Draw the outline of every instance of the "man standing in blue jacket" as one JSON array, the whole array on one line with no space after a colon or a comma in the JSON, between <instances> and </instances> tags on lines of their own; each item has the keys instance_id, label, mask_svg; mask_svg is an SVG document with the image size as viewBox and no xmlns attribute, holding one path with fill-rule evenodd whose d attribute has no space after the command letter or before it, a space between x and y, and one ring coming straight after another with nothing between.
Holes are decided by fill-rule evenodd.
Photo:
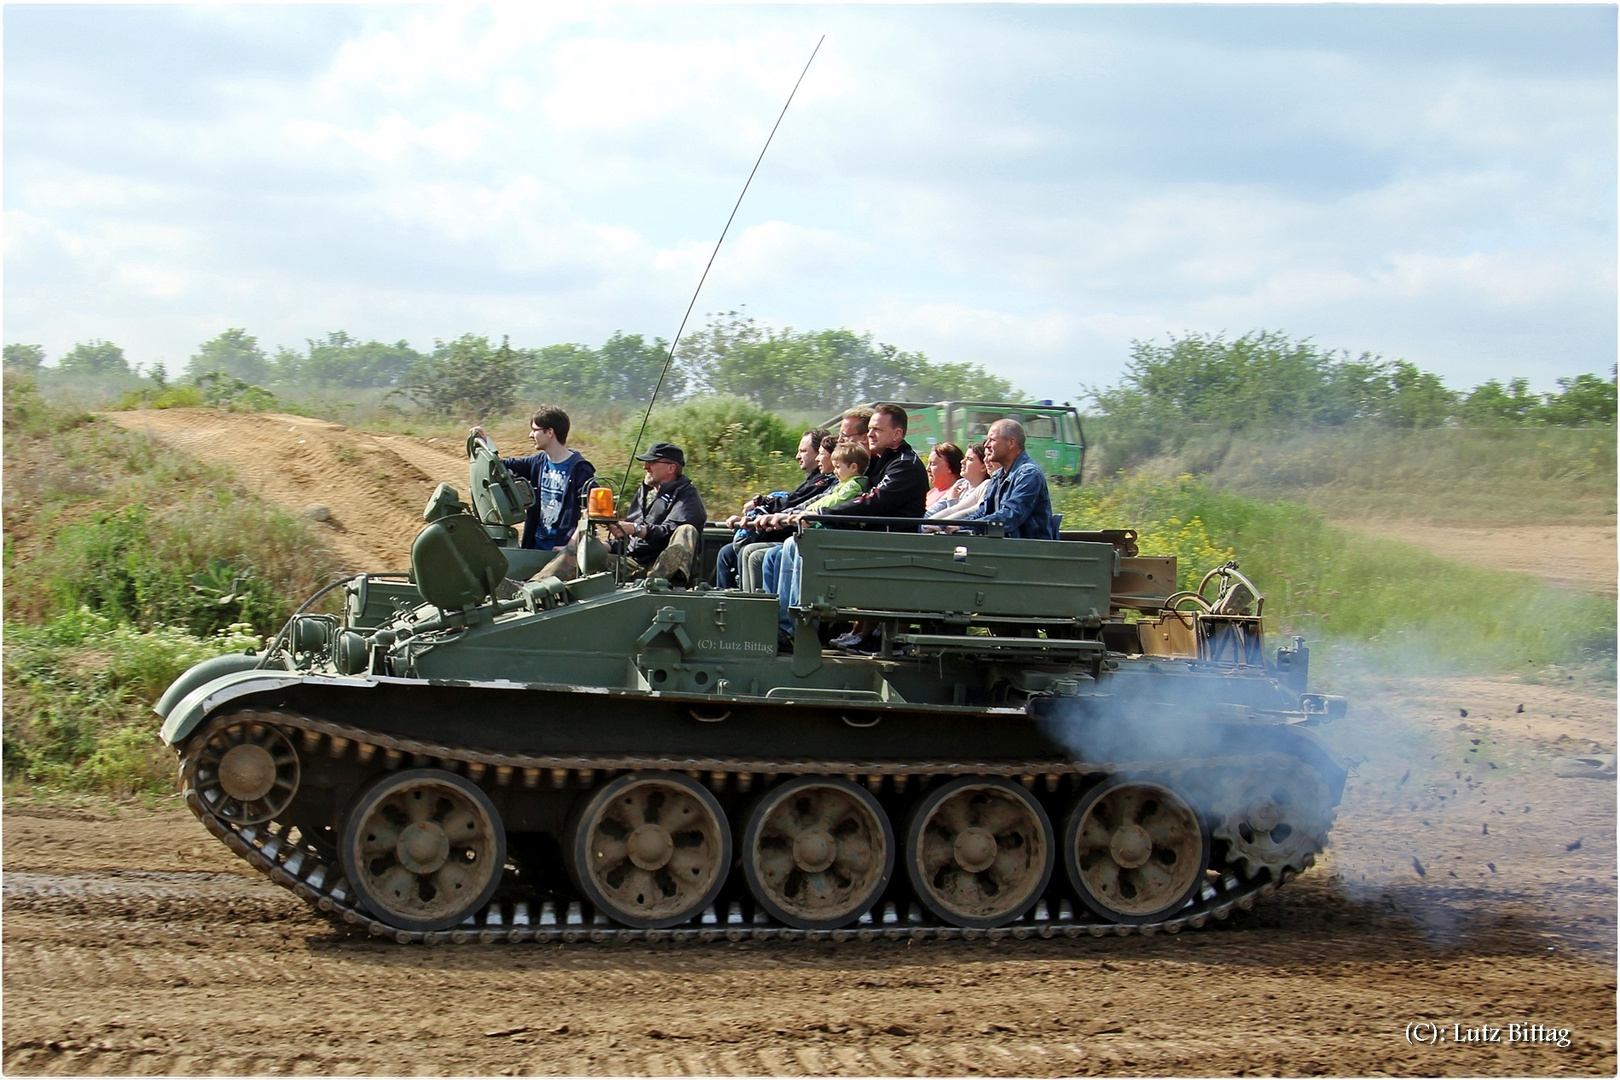
<instances>
[{"instance_id":1,"label":"man standing in blue jacket","mask_svg":"<svg viewBox=\"0 0 1620 1080\"><path fill-rule=\"evenodd\" d=\"M1044 471L1025 451L1026 436L1021 424L1011 419L1001 419L990 426L985 442L985 456L1001 466L1000 471L993 477L979 507L965 520L984 520L1002 524L1007 538L1058 540L1057 522L1053 515L1047 481Z\"/></svg>"},{"instance_id":2,"label":"man standing in blue jacket","mask_svg":"<svg viewBox=\"0 0 1620 1080\"><path fill-rule=\"evenodd\" d=\"M500 459L511 473L528 481L534 489L536 497L528 512L521 539L522 548L553 550L566 546L580 519L584 492L595 475L594 466L579 453L565 445L571 428L569 416L561 408L548 404L540 406L531 419L529 436L536 453L525 457ZM474 436L484 437L483 428L473 427Z\"/></svg>"}]
</instances>

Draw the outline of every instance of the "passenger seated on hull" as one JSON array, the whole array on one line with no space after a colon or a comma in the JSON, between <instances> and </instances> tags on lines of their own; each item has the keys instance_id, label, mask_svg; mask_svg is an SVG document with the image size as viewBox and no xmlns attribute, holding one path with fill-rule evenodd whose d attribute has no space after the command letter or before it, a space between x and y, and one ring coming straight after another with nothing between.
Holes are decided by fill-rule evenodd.
<instances>
[{"instance_id":1,"label":"passenger seated on hull","mask_svg":"<svg viewBox=\"0 0 1620 1080\"><path fill-rule=\"evenodd\" d=\"M744 504L741 513L728 517L723 524L736 530L732 541L721 548L716 559L715 586L721 588L736 588L740 583L746 550L760 544L779 543L787 534L773 534L758 527L757 520L767 515L783 512L802 505L818 497L837 481L821 452L822 443L834 439L828 431L819 428L804 432L796 457L807 478L791 492L775 492L757 495Z\"/></svg>"},{"instance_id":2,"label":"passenger seated on hull","mask_svg":"<svg viewBox=\"0 0 1620 1080\"><path fill-rule=\"evenodd\" d=\"M767 542L751 544L744 549L739 561L739 586L746 591L774 591L774 585L767 587L763 577L764 560L792 534L792 528L783 528L771 534L773 538ZM828 434L823 437L818 453L817 466L827 485L811 501L818 499L838 483L832 463L832 453L840 444L839 436Z\"/></svg>"},{"instance_id":3,"label":"passenger seated on hull","mask_svg":"<svg viewBox=\"0 0 1620 1080\"><path fill-rule=\"evenodd\" d=\"M963 520L989 521L1002 525L1008 538L1058 540L1058 523L1052 512L1047 480L1043 471L1025 451L1025 431L1017 420L1003 419L991 425L984 445L990 459L1001 466L1001 471L989 482L979 507Z\"/></svg>"},{"instance_id":4,"label":"passenger seated on hull","mask_svg":"<svg viewBox=\"0 0 1620 1080\"><path fill-rule=\"evenodd\" d=\"M804 516L816 514L825 507L845 503L863 494L870 484L865 474L871 457L866 450L857 444L838 444L831 452L831 462L838 480L837 487L799 511L777 516L767 523L777 526L791 526L799 524ZM791 621L787 610L798 603L802 564L796 537L790 536L783 544L766 553L761 577L768 583L773 583L778 595L784 633L791 633Z\"/></svg>"},{"instance_id":5,"label":"passenger seated on hull","mask_svg":"<svg viewBox=\"0 0 1620 1080\"><path fill-rule=\"evenodd\" d=\"M850 515L919 518L924 515L929 482L926 468L905 438L909 418L903 406L885 403L874 406L868 428L868 445L873 457L866 474L873 484L872 490L858 498L824 509L823 515ZM853 633L864 639L874 627L858 623ZM784 615L784 627L790 622Z\"/></svg>"},{"instance_id":6,"label":"passenger seated on hull","mask_svg":"<svg viewBox=\"0 0 1620 1080\"><path fill-rule=\"evenodd\" d=\"M850 500L823 507L819 512L825 516L869 516L919 518L923 516L929 483L923 462L905 439L908 417L904 408L894 404L879 404L874 408L867 431L867 445L871 458L865 474L872 484L871 490Z\"/></svg>"},{"instance_id":7,"label":"passenger seated on hull","mask_svg":"<svg viewBox=\"0 0 1620 1080\"><path fill-rule=\"evenodd\" d=\"M853 442L867 446L869 425L875 409L867 407L855 407L842 414L837 435L837 442Z\"/></svg>"},{"instance_id":8,"label":"passenger seated on hull","mask_svg":"<svg viewBox=\"0 0 1620 1080\"><path fill-rule=\"evenodd\" d=\"M794 528L806 514L816 514L821 508L848 501L864 493L870 487L865 473L870 461L870 455L866 449L855 443L833 444L829 454L829 462L833 470L836 486L800 508L781 513L766 515L757 522L758 527L770 531Z\"/></svg>"},{"instance_id":9,"label":"passenger seated on hull","mask_svg":"<svg viewBox=\"0 0 1620 1080\"><path fill-rule=\"evenodd\" d=\"M966 483L962 475L964 453L955 443L943 442L932 447L927 459L927 469L931 485L926 497L926 512L931 515L940 503L960 499L970 485Z\"/></svg>"},{"instance_id":10,"label":"passenger seated on hull","mask_svg":"<svg viewBox=\"0 0 1620 1080\"><path fill-rule=\"evenodd\" d=\"M591 545L590 567L605 566L632 578L664 578L676 584L688 583L700 551L706 508L690 479L684 476L684 452L669 442L657 442L636 459L644 464L645 477L621 520L605 526L609 544L605 546L594 537L585 537L585 520L562 554L541 570L537 577L568 580L579 576L578 545L582 542Z\"/></svg>"},{"instance_id":11,"label":"passenger seated on hull","mask_svg":"<svg viewBox=\"0 0 1620 1080\"><path fill-rule=\"evenodd\" d=\"M951 489L954 494L949 494L936 502L928 509L926 516L931 519L950 520L967 517L978 507L987 489L990 478L1000 467L987 460L987 452L982 442L972 444L968 447L963 460L961 481ZM933 531L931 526L925 526L923 531Z\"/></svg>"}]
</instances>

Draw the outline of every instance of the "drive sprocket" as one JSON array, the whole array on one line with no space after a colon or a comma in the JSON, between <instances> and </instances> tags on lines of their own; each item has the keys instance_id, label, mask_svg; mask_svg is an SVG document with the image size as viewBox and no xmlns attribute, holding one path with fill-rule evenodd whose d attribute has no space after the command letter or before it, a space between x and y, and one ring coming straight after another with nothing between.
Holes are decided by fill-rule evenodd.
<instances>
[{"instance_id":1,"label":"drive sprocket","mask_svg":"<svg viewBox=\"0 0 1620 1080\"><path fill-rule=\"evenodd\" d=\"M1259 777L1233 778L1210 833L1214 839L1227 842L1229 862L1241 865L1250 878L1264 871L1277 879L1287 867L1300 865L1305 858L1321 850L1333 821L1333 803L1327 784L1310 768L1302 764L1294 772L1272 771Z\"/></svg>"}]
</instances>

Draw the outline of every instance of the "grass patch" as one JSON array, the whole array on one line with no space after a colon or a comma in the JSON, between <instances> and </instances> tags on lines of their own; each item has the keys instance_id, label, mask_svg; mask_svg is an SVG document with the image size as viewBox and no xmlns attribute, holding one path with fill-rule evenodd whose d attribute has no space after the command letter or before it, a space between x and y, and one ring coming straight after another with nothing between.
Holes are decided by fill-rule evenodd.
<instances>
[{"instance_id":1,"label":"grass patch","mask_svg":"<svg viewBox=\"0 0 1620 1080\"><path fill-rule=\"evenodd\" d=\"M175 784L175 757L157 738L158 720L150 708L166 687L189 666L209 657L261 647L262 639L243 623L204 637L169 628L143 630L83 608L41 624L5 623L3 746L8 793L16 794L34 786L73 791L97 791L124 796L172 791Z\"/></svg>"},{"instance_id":2,"label":"grass patch","mask_svg":"<svg viewBox=\"0 0 1620 1080\"><path fill-rule=\"evenodd\" d=\"M1616 435L1614 427L1580 428L1530 427L1439 428L1402 431L1367 425L1358 428L1302 432L1263 441L1239 435L1213 435L1191 440L1177 456L1156 460L1147 470L1163 475L1196 474L1215 487L1259 499L1300 501L1338 518L1381 517L1447 525L1495 525L1612 522L1616 512Z\"/></svg>"},{"instance_id":3,"label":"grass patch","mask_svg":"<svg viewBox=\"0 0 1620 1080\"><path fill-rule=\"evenodd\" d=\"M1293 502L1264 502L1225 491L1190 476L1168 479L1141 474L1084 488L1057 489L1054 508L1065 514L1064 528L1139 528L1143 555L1178 555L1181 583L1186 587L1232 552L1265 595L1268 626L1274 633L1300 636L1369 657L1383 669L1416 673L1497 671L1530 674L1579 667L1612 682L1615 662L1615 601L1550 589L1529 576L1488 571L1455 564L1401 542L1368 537L1331 525L1319 510Z\"/></svg>"},{"instance_id":4,"label":"grass patch","mask_svg":"<svg viewBox=\"0 0 1620 1080\"><path fill-rule=\"evenodd\" d=\"M261 634L280 626L294 606L323 583L335 562L301 520L258 499L236 484L227 470L203 464L144 435L123 430L82 411L45 401L30 382L7 382L5 398L5 618L12 622L42 622L84 606L144 629L170 624L204 637L233 623L248 622Z\"/></svg>"}]
</instances>

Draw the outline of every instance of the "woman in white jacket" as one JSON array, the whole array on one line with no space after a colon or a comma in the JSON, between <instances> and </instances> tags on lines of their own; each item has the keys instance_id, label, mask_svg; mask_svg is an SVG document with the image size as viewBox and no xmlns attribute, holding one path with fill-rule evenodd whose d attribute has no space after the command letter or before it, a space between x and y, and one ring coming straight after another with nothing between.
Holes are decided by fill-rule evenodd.
<instances>
[{"instance_id":1,"label":"woman in white jacket","mask_svg":"<svg viewBox=\"0 0 1620 1080\"><path fill-rule=\"evenodd\" d=\"M928 511L926 516L935 520L961 519L971 514L979 505L988 487L989 478L999 467L986 462L984 443L971 444L967 449L963 464L963 480L970 484L960 496L953 494L941 498Z\"/></svg>"}]
</instances>

